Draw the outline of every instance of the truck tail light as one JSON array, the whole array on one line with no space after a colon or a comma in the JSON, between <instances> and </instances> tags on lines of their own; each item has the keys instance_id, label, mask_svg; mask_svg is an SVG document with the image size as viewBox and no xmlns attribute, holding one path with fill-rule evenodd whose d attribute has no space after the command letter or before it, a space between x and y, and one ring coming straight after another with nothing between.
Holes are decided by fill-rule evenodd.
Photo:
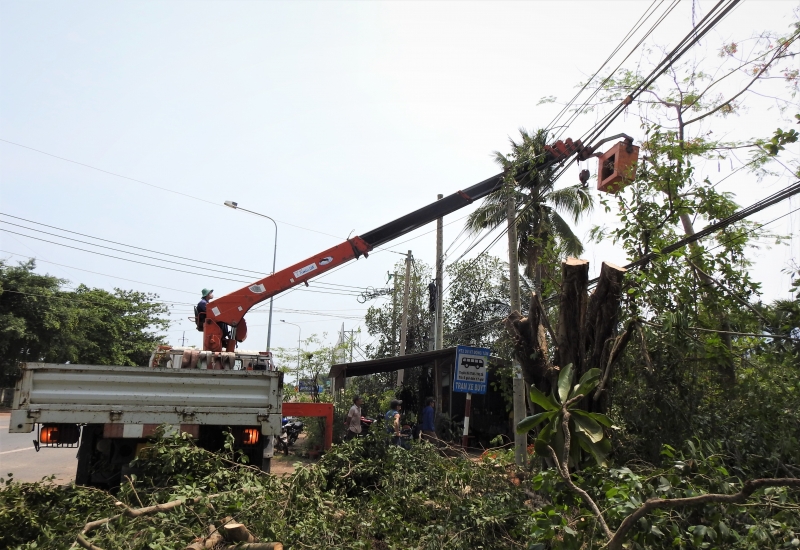
<instances>
[{"instance_id":1,"label":"truck tail light","mask_svg":"<svg viewBox=\"0 0 800 550\"><path fill-rule=\"evenodd\" d=\"M38 440L40 445L46 447L72 447L76 446L80 438L81 428L75 424L45 424L40 427Z\"/></svg>"},{"instance_id":2,"label":"truck tail light","mask_svg":"<svg viewBox=\"0 0 800 550\"><path fill-rule=\"evenodd\" d=\"M237 444L241 446L253 446L258 444L260 439L260 428L240 428L234 431L234 438Z\"/></svg>"}]
</instances>

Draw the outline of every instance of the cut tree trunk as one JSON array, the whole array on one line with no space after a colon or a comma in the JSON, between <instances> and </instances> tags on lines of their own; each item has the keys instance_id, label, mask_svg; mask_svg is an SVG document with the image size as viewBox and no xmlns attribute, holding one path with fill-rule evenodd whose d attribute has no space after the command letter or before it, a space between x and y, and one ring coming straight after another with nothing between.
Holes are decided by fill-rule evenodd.
<instances>
[{"instance_id":1,"label":"cut tree trunk","mask_svg":"<svg viewBox=\"0 0 800 550\"><path fill-rule=\"evenodd\" d=\"M561 369L571 363L578 376L584 372L584 356L585 344L584 327L587 305L587 297L589 262L585 260L574 258L568 258L562 265L562 286L559 301L559 314L556 332L556 348L553 363Z\"/></svg>"},{"instance_id":2,"label":"cut tree trunk","mask_svg":"<svg viewBox=\"0 0 800 550\"><path fill-rule=\"evenodd\" d=\"M543 309L538 295L532 292L528 317L523 317L519 311L512 311L505 321L506 328L514 343L514 351L515 357L520 364L525 383L541 389L552 376L552 368L548 359L548 347L542 315Z\"/></svg>"},{"instance_id":3,"label":"cut tree trunk","mask_svg":"<svg viewBox=\"0 0 800 550\"><path fill-rule=\"evenodd\" d=\"M227 540L233 542L237 542L252 543L258 541L248 530L245 525L238 523L232 523L224 524L225 535Z\"/></svg>"},{"instance_id":4,"label":"cut tree trunk","mask_svg":"<svg viewBox=\"0 0 800 550\"><path fill-rule=\"evenodd\" d=\"M613 336L617 329L619 308L622 295L622 280L626 270L611 263L603 262L601 268L599 279L595 290L590 297L586 313L585 336L585 347L587 355L585 370L596 368L605 370L605 357L608 353L607 341Z\"/></svg>"},{"instance_id":5,"label":"cut tree trunk","mask_svg":"<svg viewBox=\"0 0 800 550\"><path fill-rule=\"evenodd\" d=\"M611 368L621 355L632 334L632 326L620 337L616 337L619 321L619 310L622 297L622 282L626 270L613 264L604 262L601 267L598 284L590 298L588 294L588 261L569 257L562 265L562 281L559 305L558 326L553 334L538 295L532 294L528 317L524 317L517 311L513 311L505 321L506 328L513 341L515 357L520 363L526 384L534 386L547 394L557 378L559 370L569 364L573 364L576 381L590 368L599 368L603 373L603 399L586 399L583 406L594 411L602 411L608 402ZM547 337L548 332L555 343L552 363L549 358Z\"/></svg>"}]
</instances>

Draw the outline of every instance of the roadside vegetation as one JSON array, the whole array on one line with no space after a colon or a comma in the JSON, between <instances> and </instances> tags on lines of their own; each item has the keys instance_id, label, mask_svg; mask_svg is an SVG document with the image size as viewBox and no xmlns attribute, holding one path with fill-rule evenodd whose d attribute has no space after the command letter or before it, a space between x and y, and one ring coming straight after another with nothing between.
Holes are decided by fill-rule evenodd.
<instances>
[{"instance_id":1,"label":"roadside vegetation","mask_svg":"<svg viewBox=\"0 0 800 550\"><path fill-rule=\"evenodd\" d=\"M113 494L88 488L6 480L0 492L0 546L12 548L178 549L230 544L210 537L230 521L244 525L255 538L294 549L527 549L723 549L800 548L800 265L781 266L792 280L782 299L767 303L750 271L756 250L781 245L792 236L773 234L768 224L730 217L742 209L735 196L718 188L722 164L740 176L790 187L800 179L796 60L800 31L796 23L787 32L720 44L719 56L668 67L662 80L632 98L651 68L601 75L586 84L595 99L574 109L577 114L608 109L625 102L641 148L634 181L620 192L602 196L598 206L617 219L591 231L591 239L619 246L632 264L605 282L603 302L590 302L586 262L563 260L587 248L570 226L592 211L592 196L584 185L556 186L560 173L542 164L544 146L555 137L542 130L523 131L507 155L498 154L508 188L475 211L464 230L470 236L503 223L505 200L511 195L521 213L519 239L522 311L511 311L508 264L487 254L447 265L445 345L463 344L490 347L496 356L521 362L529 386L528 417L517 428L530 436L526 466L516 467L512 450L501 442L479 455L417 442L407 450L392 445L379 422L364 439L338 444L318 462L280 478L247 466L231 448L217 455L200 449L187 437L159 438L136 459L137 471ZM60 289L60 280L31 278L32 264L15 267L0 264L5 292L0 297L7 324L0 335L5 372L10 373L15 362L49 357L128 364L159 338L142 327L164 328L158 307L150 295ZM353 380L336 402L337 430L354 394L361 395L370 414L379 417L393 397L420 404L431 384L429 369L416 369L399 390L391 373ZM364 321L373 343L360 352L373 359L397 355L400 325L397 289L385 302L370 308ZM409 354L427 351L431 325L428 290L432 268L415 261L409 312ZM277 355L286 371L317 381L340 351L311 336L304 351L283 350ZM58 339L73 325L122 343L120 336L137 330L140 336L108 357ZM777 128L769 134L728 139L714 127L732 117L773 116ZM505 393L510 411L511 367L501 367L496 389ZM90 297L105 332L81 323ZM714 223L719 230L677 248L673 244ZM772 101L772 108L748 111L751 93ZM451 418L441 418L440 436L449 441L457 434ZM315 419L308 429L310 438L321 438L321 426ZM45 293L54 298L43 303L26 297ZM308 399L334 400L324 392Z\"/></svg>"}]
</instances>

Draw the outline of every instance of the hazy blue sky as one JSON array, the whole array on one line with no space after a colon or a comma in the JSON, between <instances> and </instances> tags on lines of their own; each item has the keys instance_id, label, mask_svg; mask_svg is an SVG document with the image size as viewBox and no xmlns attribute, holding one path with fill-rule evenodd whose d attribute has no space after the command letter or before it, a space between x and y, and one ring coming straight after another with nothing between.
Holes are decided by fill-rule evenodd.
<instances>
[{"instance_id":1,"label":"hazy blue sky","mask_svg":"<svg viewBox=\"0 0 800 550\"><path fill-rule=\"evenodd\" d=\"M239 2L227 1L31 2L0 0L0 138L174 191L170 192L0 142L0 212L89 235L199 260L195 268L124 255L172 269L149 267L0 232L0 255L14 260L39 257L39 270L92 286L134 288L156 292L175 305L170 343L179 344L184 329L190 345L201 341L187 318L203 287L214 287L218 296L242 286L241 282L271 270L273 231L271 222L223 207L225 199L274 217L279 223L278 268L288 266L354 234L362 233L497 172L490 152L507 150L507 140L520 126L535 128L549 124L558 108L536 105L541 96L572 97L576 84L598 68L650 2ZM280 318L302 325L304 335L356 328L366 308L352 297L331 293L338 287L313 285L277 298L272 346L296 347L297 328L279 323ZM715 44L763 30L786 31L796 2L743 2L708 38L694 56L712 55ZM331 284L381 287L400 255L380 251L320 280ZM770 299L787 294L788 277L779 273L799 251L796 238L790 245L759 253L755 272ZM691 28L693 2L682 2L648 42L671 46ZM787 181L744 177L724 182L745 206L780 189ZM765 135L778 126L777 118L743 115L724 132ZM250 336L243 348L263 348L266 341L266 306L249 314ZM432 264L435 247L432 234L392 247ZM619 250L605 244L586 251L594 271L602 260L627 263ZM447 247L461 229L463 211L445 219ZM635 116L620 117L610 132L638 133ZM768 220L793 209L794 201L761 213L756 219ZM4 228L84 248L89 246L2 224ZM795 233L796 214L771 227L780 233ZM586 115L567 134L578 136L596 120ZM600 212L579 228L582 236L592 224L614 221ZM711 178L721 178L729 167L703 166ZM694 7L697 19L712 5L703 1ZM505 257L505 238L492 251ZM235 276L212 272L230 265ZM568 174L561 183L572 184L576 176Z\"/></svg>"}]
</instances>

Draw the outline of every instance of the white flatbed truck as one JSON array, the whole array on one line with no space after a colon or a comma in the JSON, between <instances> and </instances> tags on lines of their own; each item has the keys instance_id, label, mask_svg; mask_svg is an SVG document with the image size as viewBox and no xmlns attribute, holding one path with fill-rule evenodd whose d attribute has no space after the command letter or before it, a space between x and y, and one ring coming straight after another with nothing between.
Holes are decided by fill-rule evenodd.
<instances>
[{"instance_id":1,"label":"white flatbed truck","mask_svg":"<svg viewBox=\"0 0 800 550\"><path fill-rule=\"evenodd\" d=\"M120 482L121 476L131 471L129 464L161 426L190 434L199 446L211 450L220 450L224 444L226 431L234 436L234 448L248 456L251 464L269 472L275 438L280 435L282 414L283 373L268 369L269 361L261 361L262 370L245 370L254 363L237 353L230 361L230 370L199 368L171 368L171 364L180 365L179 353L166 368L29 363L24 365L16 385L9 426L9 433L36 433L36 447L78 447L77 484L115 488Z\"/></svg>"}]
</instances>

